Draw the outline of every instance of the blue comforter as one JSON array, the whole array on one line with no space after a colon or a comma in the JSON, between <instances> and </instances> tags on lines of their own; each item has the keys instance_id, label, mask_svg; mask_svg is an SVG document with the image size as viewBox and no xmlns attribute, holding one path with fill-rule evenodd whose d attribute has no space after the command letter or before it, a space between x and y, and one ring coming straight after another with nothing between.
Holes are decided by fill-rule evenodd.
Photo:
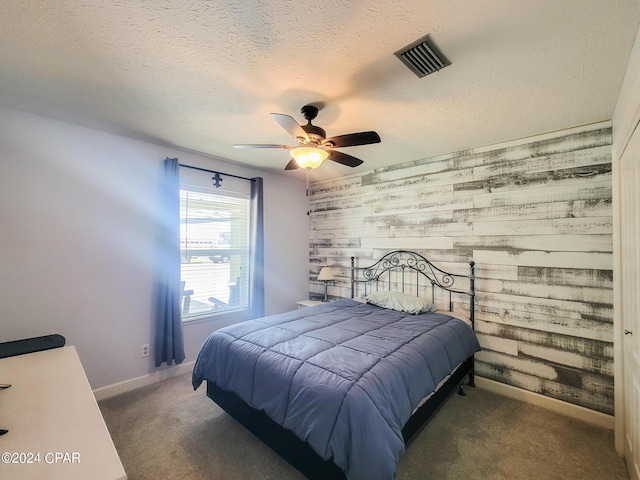
<instances>
[{"instance_id":1,"label":"blue comforter","mask_svg":"<svg viewBox=\"0 0 640 480\"><path fill-rule=\"evenodd\" d=\"M453 371L455 367L480 349L476 335L465 322L445 314L435 313L412 315L350 300L342 300L237 324L213 332L206 340L198 356L193 373L193 386L196 390L203 380L213 382L222 389L234 392L251 407L266 412L272 419L304 440L324 459L332 459L345 473L349 480L388 480L393 478L404 444L401 429L421 400L436 389L437 384Z\"/></svg>"}]
</instances>

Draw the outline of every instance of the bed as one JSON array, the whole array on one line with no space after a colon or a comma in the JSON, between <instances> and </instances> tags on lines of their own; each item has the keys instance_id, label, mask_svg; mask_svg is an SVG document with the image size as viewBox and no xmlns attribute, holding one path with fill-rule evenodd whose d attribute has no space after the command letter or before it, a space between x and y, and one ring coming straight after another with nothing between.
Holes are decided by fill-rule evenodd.
<instances>
[{"instance_id":1,"label":"bed","mask_svg":"<svg viewBox=\"0 0 640 480\"><path fill-rule=\"evenodd\" d=\"M207 396L310 479L387 480L394 478L398 462L407 442L413 437L453 390L469 375L469 385L473 385L473 355L481 348L473 331L474 311L474 264L470 261L470 272L466 274L444 272L418 253L401 250L387 254L369 266L360 267L352 257L350 268L351 298L240 323L213 332L204 343L195 364L192 379L194 390L207 381ZM467 298L469 323L452 316L454 296ZM444 291L449 312L433 311L442 297Z\"/></svg>"}]
</instances>

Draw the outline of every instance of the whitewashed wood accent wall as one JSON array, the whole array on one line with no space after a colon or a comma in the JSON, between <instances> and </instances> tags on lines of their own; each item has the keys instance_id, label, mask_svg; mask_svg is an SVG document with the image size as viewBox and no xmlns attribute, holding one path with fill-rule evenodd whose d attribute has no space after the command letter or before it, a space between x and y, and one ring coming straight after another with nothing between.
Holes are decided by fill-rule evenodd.
<instances>
[{"instance_id":1,"label":"whitewashed wood accent wall","mask_svg":"<svg viewBox=\"0 0 640 480\"><path fill-rule=\"evenodd\" d=\"M329 288L329 296L350 297L349 266L350 256L358 257L361 266L394 249L416 250L445 270L468 273L468 260L476 261L476 327L483 350L475 356L477 375L605 413L613 415L613 303L611 127L601 124L538 139L512 142L506 147L459 152L311 184L310 191L310 291L319 294L325 288L315 280L321 266L330 265L337 279ZM457 299L455 309L465 309L461 299Z\"/></svg>"}]
</instances>

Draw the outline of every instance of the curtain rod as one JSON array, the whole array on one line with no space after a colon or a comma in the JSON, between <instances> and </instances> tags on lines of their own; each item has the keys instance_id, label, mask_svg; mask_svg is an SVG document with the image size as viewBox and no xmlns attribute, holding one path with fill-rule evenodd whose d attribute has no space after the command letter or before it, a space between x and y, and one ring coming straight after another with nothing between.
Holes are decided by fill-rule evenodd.
<instances>
[{"instance_id":1,"label":"curtain rod","mask_svg":"<svg viewBox=\"0 0 640 480\"><path fill-rule=\"evenodd\" d=\"M219 177L222 175L253 182L256 180L254 179L235 175L206 169L192 166L184 164L179 164L180 167L183 167L196 170L215 174L212 179L214 182L214 186L218 189L221 185L222 179Z\"/></svg>"}]
</instances>

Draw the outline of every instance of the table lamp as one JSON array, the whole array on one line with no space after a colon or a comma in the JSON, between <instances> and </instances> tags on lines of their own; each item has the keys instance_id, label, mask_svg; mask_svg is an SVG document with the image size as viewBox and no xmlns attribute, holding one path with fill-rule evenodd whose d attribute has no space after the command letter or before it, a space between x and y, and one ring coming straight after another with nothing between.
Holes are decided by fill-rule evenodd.
<instances>
[{"instance_id":1,"label":"table lamp","mask_svg":"<svg viewBox=\"0 0 640 480\"><path fill-rule=\"evenodd\" d=\"M325 286L325 292L323 302L327 302L328 301L327 290L327 285L329 281L331 281L335 280L334 276L330 268L328 267L322 267L319 274L317 278L318 281L323 281Z\"/></svg>"}]
</instances>

